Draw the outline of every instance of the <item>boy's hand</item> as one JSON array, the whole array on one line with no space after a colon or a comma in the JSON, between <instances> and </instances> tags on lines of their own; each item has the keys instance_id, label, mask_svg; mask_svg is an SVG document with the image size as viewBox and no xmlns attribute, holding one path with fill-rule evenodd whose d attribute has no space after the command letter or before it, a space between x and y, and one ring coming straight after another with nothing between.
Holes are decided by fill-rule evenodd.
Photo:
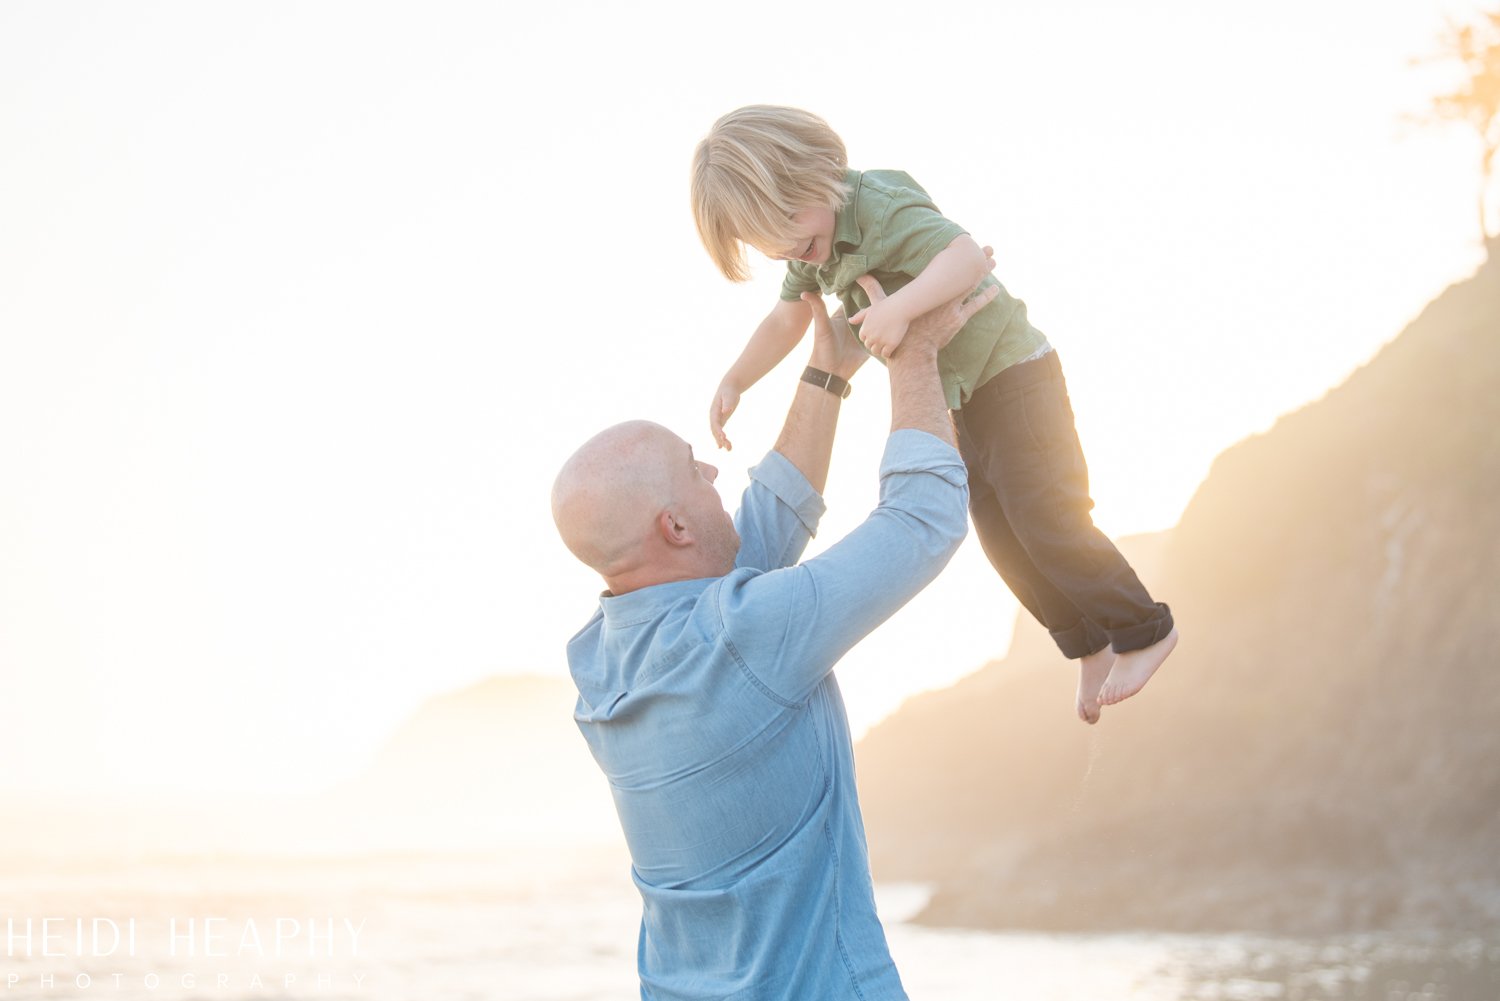
<instances>
[{"instance_id":1,"label":"boy's hand","mask_svg":"<svg viewBox=\"0 0 1500 1001\"><path fill-rule=\"evenodd\" d=\"M984 287L981 283L967 293L933 309L910 322L905 340L916 346L928 346L935 351L947 345L968 320L999 296L999 285L993 284ZM867 274L856 279L871 300L872 306L888 299L883 288L873 276ZM985 245L986 271L994 270L993 249Z\"/></svg>"},{"instance_id":2,"label":"boy's hand","mask_svg":"<svg viewBox=\"0 0 1500 1001\"><path fill-rule=\"evenodd\" d=\"M871 296L871 305L849 318L851 323L860 323L859 338L872 353L888 360L901 344L910 322L889 299L876 300Z\"/></svg>"},{"instance_id":3,"label":"boy's hand","mask_svg":"<svg viewBox=\"0 0 1500 1001\"><path fill-rule=\"evenodd\" d=\"M740 390L726 380L720 384L711 403L709 415L711 432L719 447L726 450L732 450L732 444L723 431L724 425L737 407L740 397Z\"/></svg>"}]
</instances>

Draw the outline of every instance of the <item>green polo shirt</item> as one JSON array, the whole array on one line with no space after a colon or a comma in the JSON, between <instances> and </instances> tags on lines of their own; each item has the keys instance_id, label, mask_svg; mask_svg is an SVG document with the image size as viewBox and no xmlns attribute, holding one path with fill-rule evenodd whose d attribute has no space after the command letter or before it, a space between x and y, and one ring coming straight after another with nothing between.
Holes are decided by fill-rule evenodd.
<instances>
[{"instance_id":1,"label":"green polo shirt","mask_svg":"<svg viewBox=\"0 0 1500 1001\"><path fill-rule=\"evenodd\" d=\"M917 277L939 253L966 230L942 216L925 191L906 172L881 170L860 172L849 169L845 179L850 193L837 214L830 259L823 266L794 260L788 263L780 298L796 301L805 290L838 297L848 316L869 305L868 297L854 279L863 274L872 274L890 295ZM939 367L947 403L951 409L960 409L974 391L1001 370L1036 353L1047 344L1045 337L1028 322L1025 304L1011 295L989 274L983 283L1000 287L998 298L972 317L939 356Z\"/></svg>"}]
</instances>

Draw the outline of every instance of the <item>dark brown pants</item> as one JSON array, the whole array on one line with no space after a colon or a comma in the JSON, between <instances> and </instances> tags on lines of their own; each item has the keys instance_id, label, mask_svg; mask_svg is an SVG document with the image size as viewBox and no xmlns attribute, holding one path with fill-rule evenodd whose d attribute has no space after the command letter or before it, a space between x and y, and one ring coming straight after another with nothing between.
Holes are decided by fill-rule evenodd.
<instances>
[{"instance_id":1,"label":"dark brown pants","mask_svg":"<svg viewBox=\"0 0 1500 1001\"><path fill-rule=\"evenodd\" d=\"M1022 604L1050 633L1066 658L1076 659L1110 645L1118 652L1144 648L1164 638L1174 626L1168 605L1154 602L1125 558L1092 522L1087 470L1056 350L1042 357L1007 368L975 391L962 410L952 412L969 477L971 517L987 557Z\"/></svg>"}]
</instances>

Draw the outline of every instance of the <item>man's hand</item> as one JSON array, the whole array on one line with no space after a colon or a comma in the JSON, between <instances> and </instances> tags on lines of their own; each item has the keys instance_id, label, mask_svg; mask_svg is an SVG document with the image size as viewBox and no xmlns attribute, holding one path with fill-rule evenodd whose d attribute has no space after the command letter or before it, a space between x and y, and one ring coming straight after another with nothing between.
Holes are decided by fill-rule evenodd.
<instances>
[{"instance_id":1,"label":"man's hand","mask_svg":"<svg viewBox=\"0 0 1500 1001\"><path fill-rule=\"evenodd\" d=\"M809 364L848 381L870 355L860 346L840 307L830 317L822 297L812 292L803 292L801 298L811 306L814 335L814 348Z\"/></svg>"},{"instance_id":2,"label":"man's hand","mask_svg":"<svg viewBox=\"0 0 1500 1001\"><path fill-rule=\"evenodd\" d=\"M709 417L711 432L718 446L726 450L732 450L732 444L724 432L724 425L737 407L740 397L740 390L726 380L717 389L710 407Z\"/></svg>"},{"instance_id":3,"label":"man's hand","mask_svg":"<svg viewBox=\"0 0 1500 1001\"><path fill-rule=\"evenodd\" d=\"M929 349L934 353L947 345L962 327L973 315L993 301L999 293L999 286L991 285L987 287L977 286L965 295L933 309L911 321L902 343L901 352L913 347ZM871 300L871 309L888 297L874 276L864 275L856 279ZM993 249L987 245L984 249L988 271L994 269Z\"/></svg>"}]
</instances>

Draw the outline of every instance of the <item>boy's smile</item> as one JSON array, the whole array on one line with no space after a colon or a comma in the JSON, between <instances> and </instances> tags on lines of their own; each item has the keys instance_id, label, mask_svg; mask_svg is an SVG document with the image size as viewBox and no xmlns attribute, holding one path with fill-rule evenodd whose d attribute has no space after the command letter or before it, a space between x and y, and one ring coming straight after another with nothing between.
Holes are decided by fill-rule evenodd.
<instances>
[{"instance_id":1,"label":"boy's smile","mask_svg":"<svg viewBox=\"0 0 1500 1001\"><path fill-rule=\"evenodd\" d=\"M798 211L790 221L791 239L788 246L778 248L760 247L755 248L772 260L792 260L815 264L825 264L830 258L835 222L834 211L826 208L811 208Z\"/></svg>"}]
</instances>

